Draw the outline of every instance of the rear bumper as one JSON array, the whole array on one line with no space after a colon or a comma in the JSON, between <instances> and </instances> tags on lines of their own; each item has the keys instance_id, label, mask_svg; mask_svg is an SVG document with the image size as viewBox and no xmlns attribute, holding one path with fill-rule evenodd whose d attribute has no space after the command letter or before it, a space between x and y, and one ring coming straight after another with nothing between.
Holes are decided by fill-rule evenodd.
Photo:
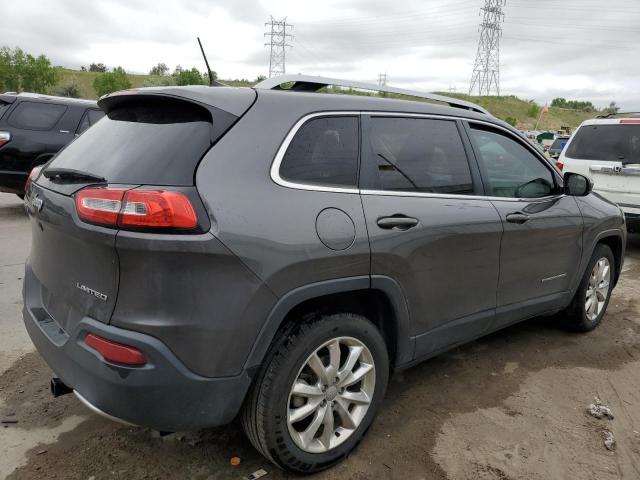
<instances>
[{"instance_id":1,"label":"rear bumper","mask_svg":"<svg viewBox=\"0 0 640 480\"><path fill-rule=\"evenodd\" d=\"M54 372L88 404L96 411L126 422L163 431L177 431L194 430L229 423L238 413L250 384L250 379L246 371L235 377L210 378L197 375L187 369L163 343L151 336L107 325L87 317L83 318L71 332L65 332L59 326L34 299L40 298L32 289L37 289L37 280L28 266L25 274L23 315L26 328L37 350ZM142 367L129 367L110 363L84 343L85 336L91 332L111 340L136 347L143 351L148 361Z\"/></svg>"}]
</instances>

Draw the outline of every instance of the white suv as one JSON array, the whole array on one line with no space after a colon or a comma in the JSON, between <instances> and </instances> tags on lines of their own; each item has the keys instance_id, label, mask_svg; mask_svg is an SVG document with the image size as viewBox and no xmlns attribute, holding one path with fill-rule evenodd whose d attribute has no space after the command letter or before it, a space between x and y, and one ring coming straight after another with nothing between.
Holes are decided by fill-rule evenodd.
<instances>
[{"instance_id":1,"label":"white suv","mask_svg":"<svg viewBox=\"0 0 640 480\"><path fill-rule=\"evenodd\" d=\"M616 202L624 212L627 222L627 227L630 232L640 232L640 117L616 118L609 116L587 120L580 125L560 155L557 165L565 172L575 172L590 177L594 183L594 190L610 200Z\"/></svg>"}]
</instances>

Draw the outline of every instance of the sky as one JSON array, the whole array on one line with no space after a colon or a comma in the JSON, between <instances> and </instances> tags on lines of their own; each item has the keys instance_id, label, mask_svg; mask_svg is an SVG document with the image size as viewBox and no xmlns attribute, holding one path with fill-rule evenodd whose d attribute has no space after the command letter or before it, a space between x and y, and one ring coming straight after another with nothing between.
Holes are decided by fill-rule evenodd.
<instances>
[{"instance_id":1,"label":"sky","mask_svg":"<svg viewBox=\"0 0 640 480\"><path fill-rule=\"evenodd\" d=\"M283 0L2 0L3 8L0 45L20 47L30 53L47 55L54 64L77 69L92 62L124 67L129 73L147 73L157 62L164 62L172 69L177 65L205 69L195 38L200 35L210 63L221 79L248 78L268 74L269 51L264 34L270 16L292 23L294 37L286 54L286 72L320 75L377 83L379 73L387 73L387 84L416 90L468 92L479 37L480 9L485 0L326 0L322 2ZM556 97L591 101L601 108L613 100L626 111L640 110L640 0L506 0L501 47L501 93L545 103Z\"/></svg>"}]
</instances>

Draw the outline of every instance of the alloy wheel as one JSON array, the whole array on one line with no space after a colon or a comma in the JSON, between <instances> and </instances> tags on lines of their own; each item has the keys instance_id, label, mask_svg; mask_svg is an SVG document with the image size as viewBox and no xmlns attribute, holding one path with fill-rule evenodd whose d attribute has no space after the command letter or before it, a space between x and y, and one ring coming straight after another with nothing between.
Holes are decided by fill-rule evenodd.
<instances>
[{"instance_id":1,"label":"alloy wheel","mask_svg":"<svg viewBox=\"0 0 640 480\"><path fill-rule=\"evenodd\" d=\"M585 306L586 315L589 321L593 321L599 316L603 309L609 293L611 272L610 263L607 257L602 257L596 262L590 275L586 293Z\"/></svg>"},{"instance_id":2,"label":"alloy wheel","mask_svg":"<svg viewBox=\"0 0 640 480\"><path fill-rule=\"evenodd\" d=\"M376 381L374 360L370 351L362 342L352 337L338 337L324 343L309 356L298 373L290 390L287 412L287 423L289 432L296 445L305 452L314 453L321 453L331 450L346 441L362 422L370 406L373 397Z\"/></svg>"}]
</instances>

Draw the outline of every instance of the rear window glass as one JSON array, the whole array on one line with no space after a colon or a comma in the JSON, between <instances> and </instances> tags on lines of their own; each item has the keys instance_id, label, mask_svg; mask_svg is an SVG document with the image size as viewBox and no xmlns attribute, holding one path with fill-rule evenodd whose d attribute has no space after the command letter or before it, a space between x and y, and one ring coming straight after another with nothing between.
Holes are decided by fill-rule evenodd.
<instances>
[{"instance_id":1,"label":"rear window glass","mask_svg":"<svg viewBox=\"0 0 640 480\"><path fill-rule=\"evenodd\" d=\"M565 154L569 158L576 159L632 162L636 163L640 161L640 124L609 124L607 125L589 125L581 127L576 133Z\"/></svg>"},{"instance_id":2,"label":"rear window glass","mask_svg":"<svg viewBox=\"0 0 640 480\"><path fill-rule=\"evenodd\" d=\"M111 111L102 119L66 147L50 164L50 168L64 168L77 170L101 177L112 183L164 185L193 185L195 168L203 156L211 146L213 129L211 113L203 107L185 102L173 101L164 101L123 106Z\"/></svg>"},{"instance_id":3,"label":"rear window glass","mask_svg":"<svg viewBox=\"0 0 640 480\"><path fill-rule=\"evenodd\" d=\"M58 121L66 111L67 107L63 105L31 102L24 101L19 103L8 118L8 123L15 127L24 129L35 130L50 130Z\"/></svg>"},{"instance_id":4,"label":"rear window glass","mask_svg":"<svg viewBox=\"0 0 640 480\"><path fill-rule=\"evenodd\" d=\"M550 148L553 149L563 149L567 143L569 139L567 138L557 138L552 144Z\"/></svg>"},{"instance_id":5,"label":"rear window glass","mask_svg":"<svg viewBox=\"0 0 640 480\"><path fill-rule=\"evenodd\" d=\"M83 116L77 131L78 135L83 132L102 118L106 114L101 110L87 110Z\"/></svg>"},{"instance_id":6,"label":"rear window glass","mask_svg":"<svg viewBox=\"0 0 640 480\"><path fill-rule=\"evenodd\" d=\"M357 182L359 139L357 117L342 116L316 118L305 123L298 131L289 146L285 154L280 167L280 175L283 179L303 183L334 186L355 187Z\"/></svg>"}]
</instances>

